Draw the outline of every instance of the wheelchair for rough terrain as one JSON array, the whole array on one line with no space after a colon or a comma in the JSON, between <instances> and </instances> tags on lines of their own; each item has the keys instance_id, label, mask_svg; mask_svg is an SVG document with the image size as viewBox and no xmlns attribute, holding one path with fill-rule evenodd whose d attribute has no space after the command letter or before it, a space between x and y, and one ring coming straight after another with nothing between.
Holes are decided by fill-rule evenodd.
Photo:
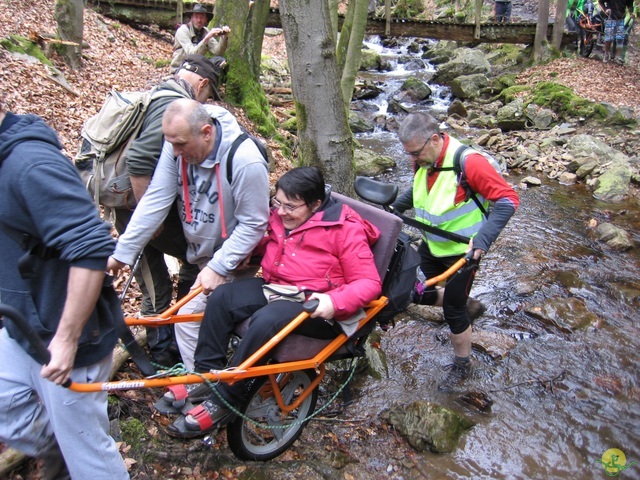
<instances>
[{"instance_id":1,"label":"wheelchair for rough terrain","mask_svg":"<svg viewBox=\"0 0 640 480\"><path fill-rule=\"evenodd\" d=\"M321 340L292 333L308 316L315 306L310 302L305 303L305 310L238 367L205 373L170 376L161 372L141 379L82 384L69 381L66 387L79 392L110 391L160 387L207 382L232 382L249 379L250 389L247 403L238 407L236 417L227 426L227 437L230 448L236 456L242 459L265 461L272 459L283 453L295 442L314 413L318 396L318 387L325 374L325 362L362 355L363 349L354 347L361 346L375 326L375 318L388 302L384 295L365 306L365 317L359 321L357 332L349 338L344 333L332 340ZM399 217L389 212L333 192L334 198L352 207L364 218L376 225L383 234L373 248L376 266L382 279L386 276L403 223ZM201 321L203 314L177 315L178 310L200 291L195 290L156 318L125 318L127 325L156 326L180 322ZM370 190L357 192L364 198L381 205L390 205L397 195L397 187L373 182L361 187ZM467 259L462 259L445 273L426 282L429 286L445 280L466 263ZM36 336L31 334L32 341L44 364L49 360L49 353ZM0 313L19 323L21 314L9 307L0 304ZM271 352L272 362L262 365L256 364L267 352ZM248 321L244 321L235 332L240 338L248 326Z\"/></svg>"}]
</instances>

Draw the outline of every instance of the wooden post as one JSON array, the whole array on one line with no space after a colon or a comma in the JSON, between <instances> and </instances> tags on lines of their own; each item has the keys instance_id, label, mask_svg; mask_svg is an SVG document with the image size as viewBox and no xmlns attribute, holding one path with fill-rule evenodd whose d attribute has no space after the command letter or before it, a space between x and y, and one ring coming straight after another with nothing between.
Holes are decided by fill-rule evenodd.
<instances>
[{"instance_id":1,"label":"wooden post","mask_svg":"<svg viewBox=\"0 0 640 480\"><path fill-rule=\"evenodd\" d=\"M483 0L475 0L475 24L474 39L480 39L481 31L481 20Z\"/></svg>"},{"instance_id":2,"label":"wooden post","mask_svg":"<svg viewBox=\"0 0 640 480\"><path fill-rule=\"evenodd\" d=\"M385 36L389 36L390 34L391 9L391 0L385 0L385 17L386 21L385 30Z\"/></svg>"}]
</instances>

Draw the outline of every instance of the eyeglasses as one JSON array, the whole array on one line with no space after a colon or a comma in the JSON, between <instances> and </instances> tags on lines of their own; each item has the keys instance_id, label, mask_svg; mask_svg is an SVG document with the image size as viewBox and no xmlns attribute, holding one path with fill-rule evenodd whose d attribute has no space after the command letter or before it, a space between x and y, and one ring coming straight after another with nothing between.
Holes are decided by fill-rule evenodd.
<instances>
[{"instance_id":1,"label":"eyeglasses","mask_svg":"<svg viewBox=\"0 0 640 480\"><path fill-rule=\"evenodd\" d=\"M295 206L287 204L284 204L278 200L274 197L271 198L271 203L274 207L278 209L282 207L286 213L292 213L297 209L301 207L306 205L306 203L303 203L299 205Z\"/></svg>"},{"instance_id":2,"label":"eyeglasses","mask_svg":"<svg viewBox=\"0 0 640 480\"><path fill-rule=\"evenodd\" d=\"M413 151L406 151L405 149L405 154L406 154L413 157L419 157L425 147L429 142L431 139L432 138L428 138L419 150Z\"/></svg>"}]
</instances>

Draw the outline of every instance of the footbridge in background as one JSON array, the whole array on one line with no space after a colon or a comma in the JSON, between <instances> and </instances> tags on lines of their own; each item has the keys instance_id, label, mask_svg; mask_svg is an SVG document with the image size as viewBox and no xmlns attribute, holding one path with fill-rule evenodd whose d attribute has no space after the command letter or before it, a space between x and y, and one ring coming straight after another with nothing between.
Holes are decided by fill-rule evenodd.
<instances>
[{"instance_id":1,"label":"footbridge in background","mask_svg":"<svg viewBox=\"0 0 640 480\"><path fill-rule=\"evenodd\" d=\"M385 19L370 18L367 23L366 34L373 35L400 37L412 37L478 43L498 43L533 44L537 23L461 23L446 21L399 19L392 18L388 23ZM175 0L90 0L94 7L106 15L126 23L156 24L165 29L174 30L179 23L178 14L179 2ZM280 15L278 9L270 9L266 27L281 28ZM563 38L563 43L569 43L576 39L566 33ZM192 4L188 2L182 2L183 11L188 11ZM550 39L553 25L548 26L548 37Z\"/></svg>"}]
</instances>

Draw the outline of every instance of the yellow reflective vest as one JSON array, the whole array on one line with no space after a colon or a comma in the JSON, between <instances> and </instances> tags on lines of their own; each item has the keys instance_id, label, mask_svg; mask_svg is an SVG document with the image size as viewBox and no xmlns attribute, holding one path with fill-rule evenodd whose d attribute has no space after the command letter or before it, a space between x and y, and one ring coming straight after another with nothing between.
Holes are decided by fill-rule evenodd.
<instances>
[{"instance_id":1,"label":"yellow reflective vest","mask_svg":"<svg viewBox=\"0 0 640 480\"><path fill-rule=\"evenodd\" d=\"M440 171L437 178L430 191L427 191L429 167L420 167L414 176L413 189L413 202L416 220L428 225L464 236L471 237L476 235L486 220L485 216L474 201L470 198L463 202L456 205L455 200L459 185L459 178L453 169L454 161L454 154L461 143L455 139L450 137L441 168L451 168L451 170ZM464 254L469 245L450 240L433 233L424 232L423 238L427 243L432 254L437 257L460 255ZM460 161L461 168L464 163L464 158L469 154L478 153L471 149L464 152ZM477 199L488 209L489 202L476 192Z\"/></svg>"}]
</instances>

